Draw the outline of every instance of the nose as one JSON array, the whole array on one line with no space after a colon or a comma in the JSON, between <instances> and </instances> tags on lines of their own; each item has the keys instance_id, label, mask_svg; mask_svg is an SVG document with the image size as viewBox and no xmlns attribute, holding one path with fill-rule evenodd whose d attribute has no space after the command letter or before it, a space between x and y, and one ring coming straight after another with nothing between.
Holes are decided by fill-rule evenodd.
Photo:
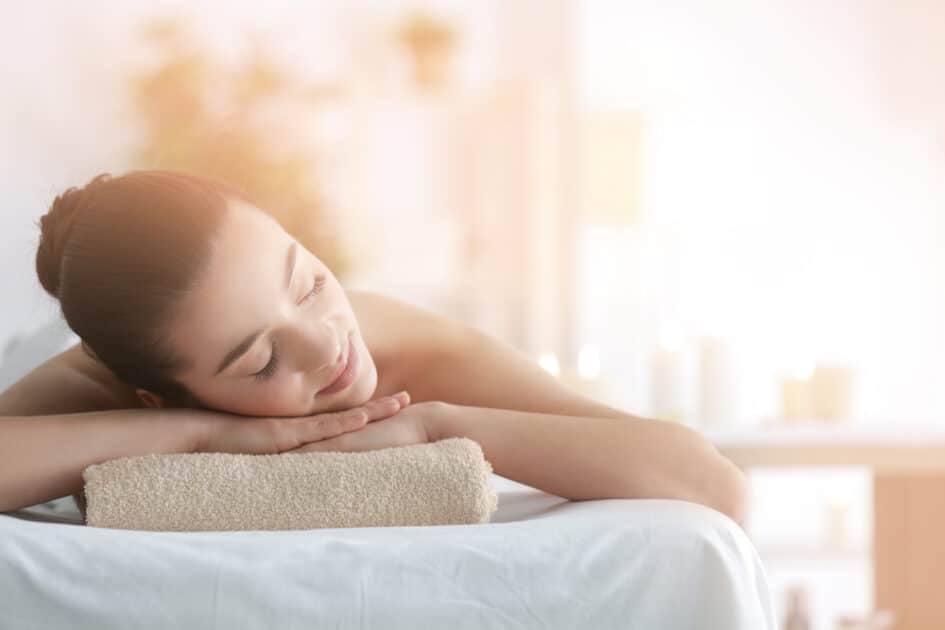
<instances>
[{"instance_id":1,"label":"nose","mask_svg":"<svg viewBox=\"0 0 945 630\"><path fill-rule=\"evenodd\" d=\"M311 372L319 372L323 375L333 371L344 351L339 334L329 322L324 320L317 320L313 322L300 322L298 327L295 341L297 353L297 366L300 371Z\"/></svg>"}]
</instances>

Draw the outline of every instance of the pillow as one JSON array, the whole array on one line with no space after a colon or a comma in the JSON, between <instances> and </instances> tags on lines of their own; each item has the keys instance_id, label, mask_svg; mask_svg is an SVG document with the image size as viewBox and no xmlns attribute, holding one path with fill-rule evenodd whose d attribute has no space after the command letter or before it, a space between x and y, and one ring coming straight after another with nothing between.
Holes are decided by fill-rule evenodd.
<instances>
[{"instance_id":1,"label":"pillow","mask_svg":"<svg viewBox=\"0 0 945 630\"><path fill-rule=\"evenodd\" d=\"M161 531L276 530L359 527L412 526L486 523L499 504L491 479L492 468L477 442L461 437L423 444L359 452L322 452L261 455L218 453L170 453L116 458L83 470L87 525L96 527Z\"/></svg>"}]
</instances>

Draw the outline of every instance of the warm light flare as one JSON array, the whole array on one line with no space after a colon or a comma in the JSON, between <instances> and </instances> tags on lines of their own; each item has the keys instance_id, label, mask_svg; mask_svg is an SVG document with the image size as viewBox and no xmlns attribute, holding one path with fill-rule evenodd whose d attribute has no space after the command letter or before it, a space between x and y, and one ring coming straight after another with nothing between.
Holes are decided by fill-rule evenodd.
<instances>
[{"instance_id":1,"label":"warm light flare","mask_svg":"<svg viewBox=\"0 0 945 630\"><path fill-rule=\"evenodd\" d=\"M660 330L659 337L660 346L666 350L673 352L679 351L682 348L684 335L681 327L678 323L671 322L663 325Z\"/></svg>"},{"instance_id":2,"label":"warm light flare","mask_svg":"<svg viewBox=\"0 0 945 630\"><path fill-rule=\"evenodd\" d=\"M578 360L578 371L581 377L588 379L592 379L597 378L600 372L600 365L599 352L597 347L590 344L586 344L580 349Z\"/></svg>"},{"instance_id":3,"label":"warm light flare","mask_svg":"<svg viewBox=\"0 0 945 630\"><path fill-rule=\"evenodd\" d=\"M551 374L557 377L560 373L560 368L558 360L556 356L553 352L546 352L541 355L538 361L539 365Z\"/></svg>"}]
</instances>

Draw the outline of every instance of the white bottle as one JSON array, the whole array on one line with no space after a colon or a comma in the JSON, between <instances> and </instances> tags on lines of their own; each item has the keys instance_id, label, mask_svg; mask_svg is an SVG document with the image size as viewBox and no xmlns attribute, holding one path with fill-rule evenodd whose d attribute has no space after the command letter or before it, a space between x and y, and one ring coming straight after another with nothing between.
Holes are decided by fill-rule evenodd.
<instances>
[{"instance_id":1,"label":"white bottle","mask_svg":"<svg viewBox=\"0 0 945 630\"><path fill-rule=\"evenodd\" d=\"M811 625L808 607L808 601L806 589L801 586L792 586L787 591L787 602L784 620L781 626L782 630L811 630Z\"/></svg>"}]
</instances>

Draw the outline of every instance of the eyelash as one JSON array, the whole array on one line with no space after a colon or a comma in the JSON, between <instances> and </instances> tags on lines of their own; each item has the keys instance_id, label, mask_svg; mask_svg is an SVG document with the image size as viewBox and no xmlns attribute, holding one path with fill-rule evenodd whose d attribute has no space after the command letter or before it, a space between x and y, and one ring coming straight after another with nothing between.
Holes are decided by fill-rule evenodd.
<instances>
[{"instance_id":1,"label":"eyelash","mask_svg":"<svg viewBox=\"0 0 945 630\"><path fill-rule=\"evenodd\" d=\"M315 280L314 285L312 289L303 299L304 302L309 298L319 293L322 289L325 282L325 276L317 276Z\"/></svg>"},{"instance_id":2,"label":"eyelash","mask_svg":"<svg viewBox=\"0 0 945 630\"><path fill-rule=\"evenodd\" d=\"M263 381L271 377L275 370L278 364L278 359L276 342L273 341L272 353L269 361L263 369L252 375L258 381Z\"/></svg>"},{"instance_id":3,"label":"eyelash","mask_svg":"<svg viewBox=\"0 0 945 630\"><path fill-rule=\"evenodd\" d=\"M270 378L274 373L278 365L278 358L276 342L274 341L270 360L264 368L258 372L253 374L254 379L258 381L264 381ZM324 284L325 278L319 275L316 279L312 290L303 298L303 302L316 295L321 292Z\"/></svg>"}]
</instances>

